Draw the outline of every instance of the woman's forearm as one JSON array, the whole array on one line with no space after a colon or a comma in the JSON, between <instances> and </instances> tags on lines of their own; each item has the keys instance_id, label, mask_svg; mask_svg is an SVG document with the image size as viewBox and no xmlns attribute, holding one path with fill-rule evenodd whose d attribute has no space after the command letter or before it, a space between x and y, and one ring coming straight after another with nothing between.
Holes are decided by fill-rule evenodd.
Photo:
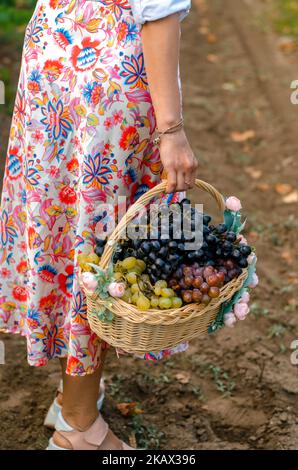
<instances>
[{"instance_id":1,"label":"woman's forearm","mask_svg":"<svg viewBox=\"0 0 298 470\"><path fill-rule=\"evenodd\" d=\"M148 21L143 26L142 37L145 65L158 128L162 132L180 121L182 116L181 93L179 86L179 75L180 24L179 15L175 13L156 21ZM197 165L198 165L183 128L173 134L164 134L161 138L160 147L160 157L167 179L167 192L180 191L193 187Z\"/></svg>"},{"instance_id":2,"label":"woman's forearm","mask_svg":"<svg viewBox=\"0 0 298 470\"><path fill-rule=\"evenodd\" d=\"M161 131L176 123L181 119L181 98L178 79L180 36L180 27L179 14L173 14L165 18L156 21L152 21L145 23L142 29L142 40L145 63L149 86L157 122L157 126Z\"/></svg>"}]
</instances>

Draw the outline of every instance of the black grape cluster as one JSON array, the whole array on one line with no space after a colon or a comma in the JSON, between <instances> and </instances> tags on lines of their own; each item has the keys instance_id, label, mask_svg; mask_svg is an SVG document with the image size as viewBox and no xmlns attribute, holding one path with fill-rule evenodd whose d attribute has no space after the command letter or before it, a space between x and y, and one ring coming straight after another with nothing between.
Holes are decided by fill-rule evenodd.
<instances>
[{"instance_id":1,"label":"black grape cluster","mask_svg":"<svg viewBox=\"0 0 298 470\"><path fill-rule=\"evenodd\" d=\"M187 245L194 241L193 232L196 227L196 208L190 208L190 200L185 198L181 202L172 204L169 219L166 223L164 216L167 210L166 205L161 205L157 214L157 239L127 239L119 244L114 255L113 263L131 256L143 260L146 264L146 272L150 277L151 282L155 283L159 280L170 280L181 265L201 267L210 266L224 274L224 284L239 275L248 264L247 259L251 252L251 247L239 244L236 234L232 231L228 231L227 226L223 223L216 225L211 224L211 217L207 214L203 214L203 242L201 248L194 250L189 250ZM180 239L176 238L177 234L175 222L175 211L190 218L187 230L181 231ZM151 224L148 210L147 215L147 223ZM98 251L102 251L102 245L98 247Z\"/></svg>"}]
</instances>

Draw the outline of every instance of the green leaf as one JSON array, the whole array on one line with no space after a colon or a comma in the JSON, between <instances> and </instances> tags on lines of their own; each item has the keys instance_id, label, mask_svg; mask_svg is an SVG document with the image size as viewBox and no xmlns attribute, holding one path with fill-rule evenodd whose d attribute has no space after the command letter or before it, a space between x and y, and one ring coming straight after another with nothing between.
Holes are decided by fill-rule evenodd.
<instances>
[{"instance_id":1,"label":"green leaf","mask_svg":"<svg viewBox=\"0 0 298 470\"><path fill-rule=\"evenodd\" d=\"M246 220L242 223L238 229L238 234L244 229L247 221L247 219L244 219Z\"/></svg>"},{"instance_id":2,"label":"green leaf","mask_svg":"<svg viewBox=\"0 0 298 470\"><path fill-rule=\"evenodd\" d=\"M113 321L114 315L111 311L105 308L102 308L100 312L97 313L97 317L103 322L107 323L111 323Z\"/></svg>"},{"instance_id":3,"label":"green leaf","mask_svg":"<svg viewBox=\"0 0 298 470\"><path fill-rule=\"evenodd\" d=\"M239 232L239 228L241 225L241 216L240 212L235 212L234 215L233 226L232 224L231 231L232 231L238 234Z\"/></svg>"},{"instance_id":4,"label":"green leaf","mask_svg":"<svg viewBox=\"0 0 298 470\"><path fill-rule=\"evenodd\" d=\"M234 218L233 214L230 210L226 209L225 208L224 215L224 222L227 226L228 227L228 231L230 231L233 224Z\"/></svg>"},{"instance_id":5,"label":"green leaf","mask_svg":"<svg viewBox=\"0 0 298 470\"><path fill-rule=\"evenodd\" d=\"M103 300L111 298L108 292L108 287L110 283L114 281L113 263L110 263L107 269L108 270L104 270L99 266L93 263L86 263L89 265L95 270L94 274L98 282L98 286L97 287L96 292L99 296ZM113 321L114 315L107 307L111 305L107 300L104 306L98 309L93 308L92 313L96 316L102 321L108 323Z\"/></svg>"}]
</instances>

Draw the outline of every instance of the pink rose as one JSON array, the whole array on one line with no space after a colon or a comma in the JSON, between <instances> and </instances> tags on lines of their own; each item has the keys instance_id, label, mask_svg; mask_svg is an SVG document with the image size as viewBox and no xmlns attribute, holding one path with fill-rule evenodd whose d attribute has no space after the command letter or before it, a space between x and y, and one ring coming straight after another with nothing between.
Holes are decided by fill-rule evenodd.
<instances>
[{"instance_id":1,"label":"pink rose","mask_svg":"<svg viewBox=\"0 0 298 470\"><path fill-rule=\"evenodd\" d=\"M254 252L252 252L247 258L248 265L249 264L251 264L255 262L256 260L256 256Z\"/></svg>"},{"instance_id":2,"label":"pink rose","mask_svg":"<svg viewBox=\"0 0 298 470\"><path fill-rule=\"evenodd\" d=\"M242 295L240 301L240 302L244 303L248 303L250 299L250 295L249 294L246 290Z\"/></svg>"},{"instance_id":3,"label":"pink rose","mask_svg":"<svg viewBox=\"0 0 298 470\"><path fill-rule=\"evenodd\" d=\"M237 240L238 240L240 245L247 245L248 243L246 238L241 234L239 236L238 234Z\"/></svg>"},{"instance_id":4,"label":"pink rose","mask_svg":"<svg viewBox=\"0 0 298 470\"><path fill-rule=\"evenodd\" d=\"M81 279L84 286L87 290L93 293L96 289L98 285L98 282L94 274L90 272L82 272L81 275Z\"/></svg>"},{"instance_id":5,"label":"pink rose","mask_svg":"<svg viewBox=\"0 0 298 470\"><path fill-rule=\"evenodd\" d=\"M242 207L240 200L237 197L231 196L227 198L225 204L226 204L226 208L234 212L240 211Z\"/></svg>"},{"instance_id":6,"label":"pink rose","mask_svg":"<svg viewBox=\"0 0 298 470\"><path fill-rule=\"evenodd\" d=\"M255 273L253 273L252 281L251 282L249 286L250 288L254 288L258 285L259 281L258 275Z\"/></svg>"},{"instance_id":7,"label":"pink rose","mask_svg":"<svg viewBox=\"0 0 298 470\"><path fill-rule=\"evenodd\" d=\"M237 320L233 312L230 312L224 315L224 322L225 326L231 327L235 327L234 326Z\"/></svg>"},{"instance_id":8,"label":"pink rose","mask_svg":"<svg viewBox=\"0 0 298 470\"><path fill-rule=\"evenodd\" d=\"M113 283L109 284L108 289L109 294L113 297L119 297L119 298L123 296L125 292L126 287L124 283L120 282L111 282Z\"/></svg>"},{"instance_id":9,"label":"pink rose","mask_svg":"<svg viewBox=\"0 0 298 470\"><path fill-rule=\"evenodd\" d=\"M248 303L241 302L237 302L234 306L234 314L238 320L244 320L248 314L249 312L249 308L247 304Z\"/></svg>"}]
</instances>

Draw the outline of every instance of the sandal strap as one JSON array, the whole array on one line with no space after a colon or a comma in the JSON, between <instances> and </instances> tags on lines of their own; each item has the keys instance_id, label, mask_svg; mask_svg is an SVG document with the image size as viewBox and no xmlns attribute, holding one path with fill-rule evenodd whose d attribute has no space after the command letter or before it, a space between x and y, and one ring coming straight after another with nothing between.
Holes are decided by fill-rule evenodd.
<instances>
[{"instance_id":1,"label":"sandal strap","mask_svg":"<svg viewBox=\"0 0 298 470\"><path fill-rule=\"evenodd\" d=\"M59 434L67 440L71 445L73 450L95 450L100 447L106 437L109 430L109 427L100 414L89 429L83 432L75 430L68 425L69 430L65 430L65 428L61 427L57 430Z\"/></svg>"},{"instance_id":2,"label":"sandal strap","mask_svg":"<svg viewBox=\"0 0 298 470\"><path fill-rule=\"evenodd\" d=\"M104 420L100 414L98 417L92 425L88 430L84 432L85 441L92 445L99 447L103 442L109 430L109 426Z\"/></svg>"}]
</instances>

